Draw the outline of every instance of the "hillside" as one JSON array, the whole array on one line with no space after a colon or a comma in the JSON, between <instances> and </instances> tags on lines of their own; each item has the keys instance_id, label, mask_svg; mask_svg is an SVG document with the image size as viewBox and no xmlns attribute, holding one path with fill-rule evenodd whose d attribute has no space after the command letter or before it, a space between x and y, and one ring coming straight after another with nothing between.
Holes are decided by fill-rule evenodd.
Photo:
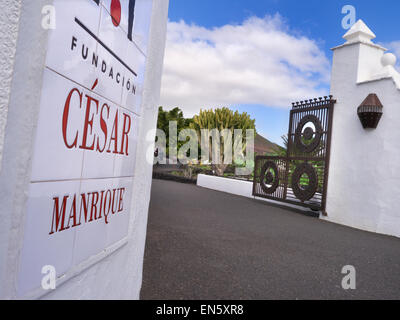
<instances>
[{"instance_id":1,"label":"hillside","mask_svg":"<svg viewBox=\"0 0 400 320\"><path fill-rule=\"evenodd\" d=\"M270 141L262 136L258 134L256 134L254 145L254 150L257 155L264 155L267 153L273 153L282 148L276 144Z\"/></svg>"}]
</instances>

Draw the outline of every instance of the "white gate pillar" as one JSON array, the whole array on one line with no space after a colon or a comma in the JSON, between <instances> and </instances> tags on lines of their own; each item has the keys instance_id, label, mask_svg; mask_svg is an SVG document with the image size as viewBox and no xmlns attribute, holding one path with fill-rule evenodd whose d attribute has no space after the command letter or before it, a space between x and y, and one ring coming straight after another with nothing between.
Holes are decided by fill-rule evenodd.
<instances>
[{"instance_id":1,"label":"white gate pillar","mask_svg":"<svg viewBox=\"0 0 400 320\"><path fill-rule=\"evenodd\" d=\"M331 85L331 93L336 101L333 122L331 154L327 200L327 220L374 232L400 236L400 214L397 203L400 193L400 75L394 68L395 60L392 54L385 54L386 49L372 42L375 35L360 19L344 36L347 42L333 49L334 53L333 58ZM383 105L383 115L376 129L364 129L357 114L357 109L370 93L376 93Z\"/></svg>"}]
</instances>

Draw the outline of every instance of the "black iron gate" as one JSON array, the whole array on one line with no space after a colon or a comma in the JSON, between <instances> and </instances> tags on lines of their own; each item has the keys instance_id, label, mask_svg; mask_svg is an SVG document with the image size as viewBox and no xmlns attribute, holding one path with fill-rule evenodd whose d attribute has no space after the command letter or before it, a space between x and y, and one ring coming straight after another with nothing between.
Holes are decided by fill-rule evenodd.
<instances>
[{"instance_id":1,"label":"black iron gate","mask_svg":"<svg viewBox=\"0 0 400 320\"><path fill-rule=\"evenodd\" d=\"M256 196L303 206L316 210L321 210L325 214L326 197L328 177L332 124L332 119L335 100L331 96L327 97L294 103L290 113L290 118L286 156L256 156L255 171L253 185L253 195Z\"/></svg>"}]
</instances>

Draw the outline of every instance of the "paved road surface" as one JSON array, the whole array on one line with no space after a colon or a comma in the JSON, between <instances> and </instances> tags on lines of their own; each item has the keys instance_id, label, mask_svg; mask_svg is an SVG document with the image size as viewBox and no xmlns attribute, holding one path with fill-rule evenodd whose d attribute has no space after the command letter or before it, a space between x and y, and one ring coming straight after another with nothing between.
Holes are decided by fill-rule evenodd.
<instances>
[{"instance_id":1,"label":"paved road surface","mask_svg":"<svg viewBox=\"0 0 400 320\"><path fill-rule=\"evenodd\" d=\"M263 202L205 189L190 185L158 180L153 180L144 265L143 285L141 299L367 299L400 299L400 239L369 233L330 223L289 211L273 207ZM342 276L341 270L344 265L353 265L357 270L356 279L357 289L345 291L341 287Z\"/></svg>"}]
</instances>

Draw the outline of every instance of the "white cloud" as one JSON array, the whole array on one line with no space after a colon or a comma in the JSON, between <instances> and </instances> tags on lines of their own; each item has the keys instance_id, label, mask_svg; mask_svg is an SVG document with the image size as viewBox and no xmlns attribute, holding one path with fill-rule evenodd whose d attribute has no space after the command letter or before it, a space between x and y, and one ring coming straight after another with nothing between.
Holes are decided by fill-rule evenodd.
<instances>
[{"instance_id":1,"label":"white cloud","mask_svg":"<svg viewBox=\"0 0 400 320\"><path fill-rule=\"evenodd\" d=\"M238 104L260 104L273 107L290 107L291 102L326 94L325 90L317 89L321 85L327 85L329 75L329 61L316 42L306 37L297 35L288 28L279 14L262 18L252 17L238 25L226 25L218 28L210 29L194 25L188 25L184 21L168 23L168 31L161 97L161 105L166 108L179 107L184 110L185 116L191 116L203 108L230 106Z\"/></svg>"}]
</instances>

